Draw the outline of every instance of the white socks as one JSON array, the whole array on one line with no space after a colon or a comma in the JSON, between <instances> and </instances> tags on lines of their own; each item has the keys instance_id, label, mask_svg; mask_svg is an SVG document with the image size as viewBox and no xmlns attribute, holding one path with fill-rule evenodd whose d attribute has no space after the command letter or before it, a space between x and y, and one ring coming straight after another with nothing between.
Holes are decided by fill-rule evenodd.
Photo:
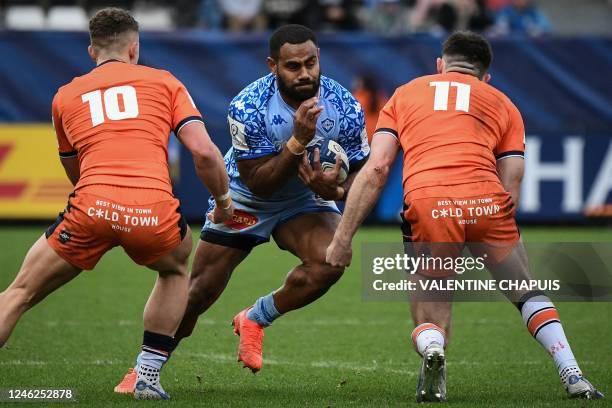
<instances>
[{"instance_id":1,"label":"white socks","mask_svg":"<svg viewBox=\"0 0 612 408\"><path fill-rule=\"evenodd\" d=\"M433 343L437 343L444 348L445 343L444 332L441 328L434 324L430 323L423 323L415 328L412 333L412 338L415 348L421 356L429 346Z\"/></svg>"},{"instance_id":2,"label":"white socks","mask_svg":"<svg viewBox=\"0 0 612 408\"><path fill-rule=\"evenodd\" d=\"M548 297L543 295L536 295L525 301L520 309L523 320L532 336L546 349L553 359L561 377L562 381L564 376L569 377L568 372L573 370L565 370L573 368L580 372L579 368L563 329L556 309Z\"/></svg>"}]
</instances>

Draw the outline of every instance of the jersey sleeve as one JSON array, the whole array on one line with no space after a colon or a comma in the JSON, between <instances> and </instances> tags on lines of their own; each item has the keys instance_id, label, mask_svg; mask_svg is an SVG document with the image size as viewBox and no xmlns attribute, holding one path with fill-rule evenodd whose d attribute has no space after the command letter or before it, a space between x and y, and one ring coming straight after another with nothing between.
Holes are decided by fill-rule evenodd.
<instances>
[{"instance_id":1,"label":"jersey sleeve","mask_svg":"<svg viewBox=\"0 0 612 408\"><path fill-rule=\"evenodd\" d=\"M265 113L260 109L258 109L259 104L256 104L251 101L253 95L246 95L246 97L241 94L233 100L229 107L228 116L228 124L232 142L234 158L237 160L247 160L275 154L277 150L275 146L267 135L267 129L265 123Z\"/></svg>"},{"instance_id":2,"label":"jersey sleeve","mask_svg":"<svg viewBox=\"0 0 612 408\"><path fill-rule=\"evenodd\" d=\"M367 132L365 125L365 116L362 108L359 102L346 90L346 94L343 100L344 108L344 112L340 112L341 117L340 124L340 136L339 140L347 155L350 167L365 160L369 155L370 149Z\"/></svg>"},{"instance_id":3,"label":"jersey sleeve","mask_svg":"<svg viewBox=\"0 0 612 408\"><path fill-rule=\"evenodd\" d=\"M523 120L519 111L510 101L508 106L509 112L509 116L507 128L501 139L495 149L494 152L496 159L499 160L510 157L524 157L525 145L525 132Z\"/></svg>"},{"instance_id":4,"label":"jersey sleeve","mask_svg":"<svg viewBox=\"0 0 612 408\"><path fill-rule=\"evenodd\" d=\"M395 93L387 102L379 114L378 120L376 126L375 134L380 133L384 133L388 134L392 136L399 142L399 137L398 128L395 110Z\"/></svg>"},{"instance_id":5,"label":"jersey sleeve","mask_svg":"<svg viewBox=\"0 0 612 408\"><path fill-rule=\"evenodd\" d=\"M182 127L191 122L196 121L203 122L202 117L186 87L179 81L173 78L174 82L172 89L173 94L172 97L172 128L175 135L178 135Z\"/></svg>"},{"instance_id":6,"label":"jersey sleeve","mask_svg":"<svg viewBox=\"0 0 612 408\"><path fill-rule=\"evenodd\" d=\"M64 158L75 157L78 155L77 151L72 145L68 139L65 133L63 126L61 115L61 111L59 103L59 97L57 93L53 99L52 106L52 121L56 136L58 144L58 149L60 157Z\"/></svg>"}]
</instances>

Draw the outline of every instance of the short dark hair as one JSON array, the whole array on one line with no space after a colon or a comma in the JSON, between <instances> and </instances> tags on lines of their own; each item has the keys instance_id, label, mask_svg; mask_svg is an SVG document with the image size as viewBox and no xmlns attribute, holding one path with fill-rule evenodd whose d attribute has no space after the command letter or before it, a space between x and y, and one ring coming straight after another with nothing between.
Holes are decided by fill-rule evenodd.
<instances>
[{"instance_id":1,"label":"short dark hair","mask_svg":"<svg viewBox=\"0 0 612 408\"><path fill-rule=\"evenodd\" d=\"M89 25L90 38L92 46L96 48L107 48L115 46L113 45L121 46L126 43L117 38L126 32L133 32L137 33L139 28L138 24L134 18L125 10L120 8L110 7L99 10L90 20Z\"/></svg>"},{"instance_id":2,"label":"short dark hair","mask_svg":"<svg viewBox=\"0 0 612 408\"><path fill-rule=\"evenodd\" d=\"M464 61L473 64L479 72L481 78L490 67L493 56L492 50L489 42L482 35L467 31L457 31L448 37L443 44L442 55L453 61Z\"/></svg>"},{"instance_id":3,"label":"short dark hair","mask_svg":"<svg viewBox=\"0 0 612 408\"><path fill-rule=\"evenodd\" d=\"M297 24L287 24L289 25L284 25L275 30L271 36L269 42L269 51L270 55L273 59L278 60L281 48L285 43L294 44L301 44L311 40L316 45L318 44L315 33L309 28L305 26Z\"/></svg>"}]
</instances>

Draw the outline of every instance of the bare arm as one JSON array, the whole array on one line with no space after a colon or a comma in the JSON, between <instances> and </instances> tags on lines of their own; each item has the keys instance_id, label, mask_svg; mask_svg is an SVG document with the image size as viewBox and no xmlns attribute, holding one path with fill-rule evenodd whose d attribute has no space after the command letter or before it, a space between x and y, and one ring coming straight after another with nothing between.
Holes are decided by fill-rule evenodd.
<instances>
[{"instance_id":1,"label":"bare arm","mask_svg":"<svg viewBox=\"0 0 612 408\"><path fill-rule=\"evenodd\" d=\"M295 175L302 159L302 155L293 155L286 146L279 154L272 156L267 156L259 158L246 160L241 160L237 162L238 169L242 180L253 193L263 198L269 197L275 192L281 189L290 178Z\"/></svg>"},{"instance_id":2,"label":"bare arm","mask_svg":"<svg viewBox=\"0 0 612 408\"><path fill-rule=\"evenodd\" d=\"M497 172L504 189L511 194L513 203L515 208L518 208L520 196L520 189L525 167L523 157L506 157L508 158L501 159L497 161Z\"/></svg>"},{"instance_id":3,"label":"bare arm","mask_svg":"<svg viewBox=\"0 0 612 408\"><path fill-rule=\"evenodd\" d=\"M79 160L77 156L71 157L60 157L60 160L69 179L73 186L76 185L80 177L80 169Z\"/></svg>"},{"instance_id":4,"label":"bare arm","mask_svg":"<svg viewBox=\"0 0 612 408\"><path fill-rule=\"evenodd\" d=\"M390 168L394 163L399 147L396 139L387 134L377 134L373 139L370 158L357 175L350 190L342 219L334 235L333 241L327 251L326 261L334 266L345 266L350 264L351 256L351 242L358 228L375 205L387 180Z\"/></svg>"},{"instance_id":5,"label":"bare arm","mask_svg":"<svg viewBox=\"0 0 612 408\"><path fill-rule=\"evenodd\" d=\"M229 188L229 182L222 155L217 147L210 138L203 123L198 121L194 121L181 128L178 138L192 154L196 172L197 175L216 200L227 193Z\"/></svg>"},{"instance_id":6,"label":"bare arm","mask_svg":"<svg viewBox=\"0 0 612 408\"><path fill-rule=\"evenodd\" d=\"M349 192L355 180L361 169L363 169L369 158L367 158L351 166L349 174L346 180L342 184L341 186L345 192L343 200L346 200Z\"/></svg>"}]
</instances>

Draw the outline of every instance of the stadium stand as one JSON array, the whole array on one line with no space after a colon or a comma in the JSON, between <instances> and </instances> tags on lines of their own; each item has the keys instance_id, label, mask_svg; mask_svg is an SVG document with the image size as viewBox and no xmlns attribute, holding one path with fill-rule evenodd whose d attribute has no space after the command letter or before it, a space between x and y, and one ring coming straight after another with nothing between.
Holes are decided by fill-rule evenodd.
<instances>
[{"instance_id":1,"label":"stadium stand","mask_svg":"<svg viewBox=\"0 0 612 408\"><path fill-rule=\"evenodd\" d=\"M131 9L140 18L143 31L167 31L176 28L198 28L207 30L252 31L264 31L285 23L298 23L307 25L318 31L368 31L385 35L394 35L418 32L440 33L458 29L469 29L494 35L506 34L512 30L507 25L509 16L516 22L536 16L536 24L530 20L524 25L529 27L527 34L534 35L551 30L563 34L600 33L612 33L612 6L608 0L584 0L577 2L570 0L321 0L314 1L296 0L255 0L243 1L225 0L175 1L151 0L139 1L123 0L111 4ZM4 15L2 26L7 29L22 30L37 30L49 28L55 30L84 30L83 15L87 17L110 3L102 0L50 0L28 1L11 0L0 3L0 17Z\"/></svg>"}]
</instances>

